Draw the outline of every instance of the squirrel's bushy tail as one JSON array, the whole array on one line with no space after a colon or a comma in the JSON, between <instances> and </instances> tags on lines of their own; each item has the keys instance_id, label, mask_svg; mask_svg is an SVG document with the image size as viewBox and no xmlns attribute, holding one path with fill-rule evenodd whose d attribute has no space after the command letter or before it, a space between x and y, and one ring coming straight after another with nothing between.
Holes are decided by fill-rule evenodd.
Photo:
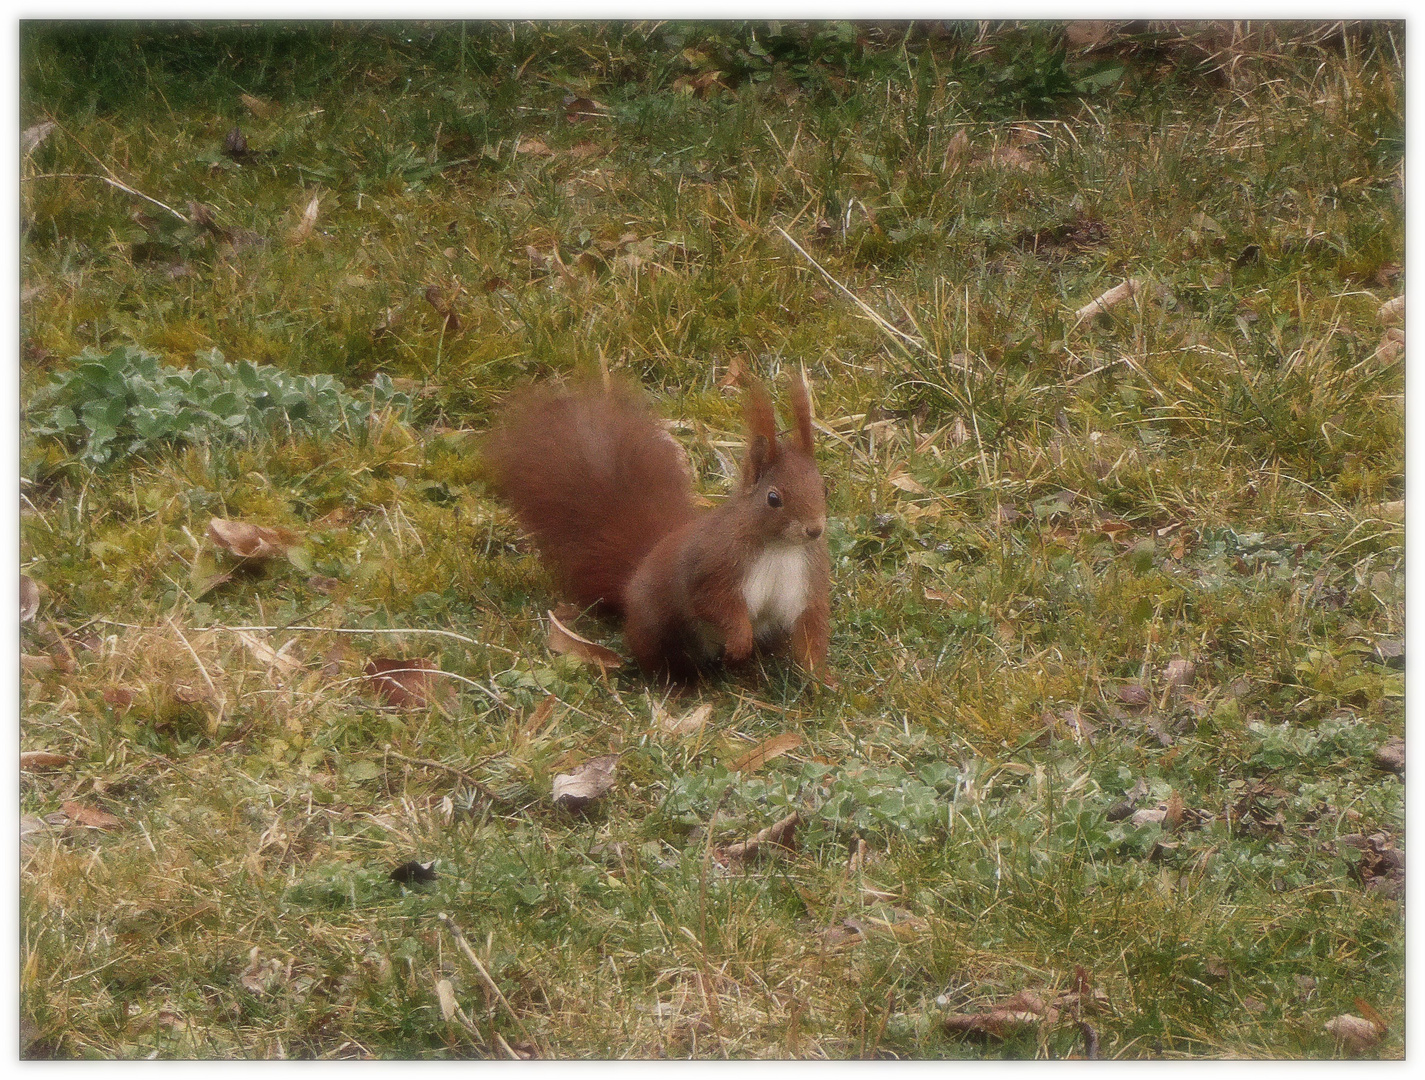
<instances>
[{"instance_id":1,"label":"squirrel's bushy tail","mask_svg":"<svg viewBox=\"0 0 1425 1080\"><path fill-rule=\"evenodd\" d=\"M646 554L660 539L692 518L691 473L682 449L631 390L584 385L569 391L535 387L516 399L506 410L486 443L485 453L498 494L511 507L573 600L586 608L597 604L622 614L624 587Z\"/></svg>"}]
</instances>

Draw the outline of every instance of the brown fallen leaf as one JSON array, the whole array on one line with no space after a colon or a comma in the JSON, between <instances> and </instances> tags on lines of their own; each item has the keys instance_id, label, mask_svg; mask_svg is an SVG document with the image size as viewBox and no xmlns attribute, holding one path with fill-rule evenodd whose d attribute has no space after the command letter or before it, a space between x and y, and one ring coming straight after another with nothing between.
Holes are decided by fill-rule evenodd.
<instances>
[{"instance_id":1,"label":"brown fallen leaf","mask_svg":"<svg viewBox=\"0 0 1425 1080\"><path fill-rule=\"evenodd\" d=\"M367 662L364 672L376 693L392 706L403 708L424 708L440 695L435 675L441 670L432 662L421 658L399 659L376 657Z\"/></svg>"},{"instance_id":2,"label":"brown fallen leaf","mask_svg":"<svg viewBox=\"0 0 1425 1080\"><path fill-rule=\"evenodd\" d=\"M259 526L244 522L227 520L214 517L210 521L206 535L216 546L241 558L256 561L285 556L294 548L300 545L301 539L296 533L284 528Z\"/></svg>"},{"instance_id":3,"label":"brown fallen leaf","mask_svg":"<svg viewBox=\"0 0 1425 1080\"><path fill-rule=\"evenodd\" d=\"M40 591L36 582L26 574L20 574L20 614L21 622L28 622L34 618L38 610L40 602Z\"/></svg>"},{"instance_id":4,"label":"brown fallen leaf","mask_svg":"<svg viewBox=\"0 0 1425 1080\"><path fill-rule=\"evenodd\" d=\"M1076 319L1081 321L1086 318L1109 310L1118 304L1134 296L1144 286L1141 278L1130 278L1100 294L1075 312Z\"/></svg>"},{"instance_id":5,"label":"brown fallen leaf","mask_svg":"<svg viewBox=\"0 0 1425 1080\"><path fill-rule=\"evenodd\" d=\"M553 611L549 611L550 625L547 641L548 647L557 654L569 655L582 662L592 664L604 669L621 667L624 661L618 654L609 649L575 633L562 623Z\"/></svg>"},{"instance_id":6,"label":"brown fallen leaf","mask_svg":"<svg viewBox=\"0 0 1425 1080\"><path fill-rule=\"evenodd\" d=\"M1364 998L1358 996L1353 998L1353 1003L1363 1017L1375 1025L1383 1036L1388 1030L1388 1025L1384 1017Z\"/></svg>"},{"instance_id":7,"label":"brown fallen leaf","mask_svg":"<svg viewBox=\"0 0 1425 1080\"><path fill-rule=\"evenodd\" d=\"M719 849L719 854L725 863L746 863L768 855L795 853L797 849L795 830L802 820L796 811L757 833L754 837Z\"/></svg>"},{"instance_id":8,"label":"brown fallen leaf","mask_svg":"<svg viewBox=\"0 0 1425 1080\"><path fill-rule=\"evenodd\" d=\"M1119 686L1116 691L1118 699L1125 704L1135 706L1142 706L1150 703L1151 697L1146 689L1139 683L1128 683Z\"/></svg>"},{"instance_id":9,"label":"brown fallen leaf","mask_svg":"<svg viewBox=\"0 0 1425 1080\"><path fill-rule=\"evenodd\" d=\"M555 805L570 812L583 810L607 793L612 788L619 757L616 753L587 760L570 773L556 775L553 780L552 798Z\"/></svg>"},{"instance_id":10,"label":"brown fallen leaf","mask_svg":"<svg viewBox=\"0 0 1425 1080\"><path fill-rule=\"evenodd\" d=\"M1026 990L1016 994L1000 1005L990 1010L973 1014L953 1014L945 1018L943 1023L946 1030L954 1032L984 1034L1000 1038L1034 1027L1042 1023L1053 1024L1057 1019L1057 1010L1045 1004L1037 994Z\"/></svg>"},{"instance_id":11,"label":"brown fallen leaf","mask_svg":"<svg viewBox=\"0 0 1425 1080\"><path fill-rule=\"evenodd\" d=\"M1403 318L1405 310L1405 298L1403 294L1383 303L1378 310L1377 318L1380 323L1387 324L1399 321Z\"/></svg>"},{"instance_id":12,"label":"brown fallen leaf","mask_svg":"<svg viewBox=\"0 0 1425 1080\"><path fill-rule=\"evenodd\" d=\"M569 95L564 100L563 105L567 119L572 122L584 121L606 115L608 110L606 106L591 98Z\"/></svg>"},{"instance_id":13,"label":"brown fallen leaf","mask_svg":"<svg viewBox=\"0 0 1425 1080\"><path fill-rule=\"evenodd\" d=\"M44 751L29 751L20 753L20 766L22 770L30 770L61 767L70 763L72 759L65 755Z\"/></svg>"},{"instance_id":14,"label":"brown fallen leaf","mask_svg":"<svg viewBox=\"0 0 1425 1080\"><path fill-rule=\"evenodd\" d=\"M1384 1033L1368 1019L1350 1014L1342 1014L1328 1020L1324 1026L1325 1031L1342 1042L1353 1052L1363 1051L1375 1045Z\"/></svg>"},{"instance_id":15,"label":"brown fallen leaf","mask_svg":"<svg viewBox=\"0 0 1425 1080\"><path fill-rule=\"evenodd\" d=\"M552 156L554 152L542 141L538 139L521 139L516 146L516 152L522 154L533 156Z\"/></svg>"},{"instance_id":16,"label":"brown fallen leaf","mask_svg":"<svg viewBox=\"0 0 1425 1080\"><path fill-rule=\"evenodd\" d=\"M313 231L318 214L320 199L319 195L313 195L307 205L298 223L288 234L288 243L292 245L299 245L309 238Z\"/></svg>"},{"instance_id":17,"label":"brown fallen leaf","mask_svg":"<svg viewBox=\"0 0 1425 1080\"><path fill-rule=\"evenodd\" d=\"M859 943L866 939L866 935L857 919L847 918L839 924L827 928L819 935L828 948L838 948Z\"/></svg>"},{"instance_id":18,"label":"brown fallen leaf","mask_svg":"<svg viewBox=\"0 0 1425 1080\"><path fill-rule=\"evenodd\" d=\"M1400 737L1392 737L1376 750L1373 761L1379 767L1403 776L1405 771L1406 760L1405 749L1405 740Z\"/></svg>"},{"instance_id":19,"label":"brown fallen leaf","mask_svg":"<svg viewBox=\"0 0 1425 1080\"><path fill-rule=\"evenodd\" d=\"M526 738L530 738L541 730L553 716L558 699L554 694L548 694L533 711L530 716L521 727L521 733Z\"/></svg>"},{"instance_id":20,"label":"brown fallen leaf","mask_svg":"<svg viewBox=\"0 0 1425 1080\"><path fill-rule=\"evenodd\" d=\"M1190 686L1194 680L1196 673L1196 666L1192 661L1181 659L1175 659L1168 662L1164 667L1161 673L1161 678L1166 684L1174 686Z\"/></svg>"},{"instance_id":21,"label":"brown fallen leaf","mask_svg":"<svg viewBox=\"0 0 1425 1080\"><path fill-rule=\"evenodd\" d=\"M802 739L797 732L787 732L767 739L759 743L750 751L739 758L730 766L730 770L736 772L753 772L770 760L783 755L801 745Z\"/></svg>"},{"instance_id":22,"label":"brown fallen leaf","mask_svg":"<svg viewBox=\"0 0 1425 1080\"><path fill-rule=\"evenodd\" d=\"M899 469L888 477L888 481L894 488L915 494L930 494L930 490L920 483L907 473Z\"/></svg>"},{"instance_id":23,"label":"brown fallen leaf","mask_svg":"<svg viewBox=\"0 0 1425 1080\"><path fill-rule=\"evenodd\" d=\"M1184 813L1184 806L1183 801L1178 791L1174 789L1168 797L1164 811L1163 827L1168 831L1175 832L1182 825Z\"/></svg>"},{"instance_id":24,"label":"brown fallen leaf","mask_svg":"<svg viewBox=\"0 0 1425 1080\"><path fill-rule=\"evenodd\" d=\"M123 827L123 822L115 816L103 810L72 801L67 801L62 804L62 810L71 823L84 827L105 830L115 830Z\"/></svg>"},{"instance_id":25,"label":"brown fallen leaf","mask_svg":"<svg viewBox=\"0 0 1425 1080\"><path fill-rule=\"evenodd\" d=\"M455 333L461 329L461 322L454 306L454 299L448 296L443 288L437 284L431 284L425 288L423 295L428 302L444 320L444 327L448 332Z\"/></svg>"}]
</instances>

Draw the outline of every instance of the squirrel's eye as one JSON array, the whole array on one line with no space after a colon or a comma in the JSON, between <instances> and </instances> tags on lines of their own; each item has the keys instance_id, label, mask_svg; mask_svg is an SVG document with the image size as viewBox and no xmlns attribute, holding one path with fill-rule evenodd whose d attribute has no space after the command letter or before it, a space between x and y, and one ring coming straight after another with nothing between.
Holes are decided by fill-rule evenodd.
<instances>
[{"instance_id":1,"label":"squirrel's eye","mask_svg":"<svg viewBox=\"0 0 1425 1080\"><path fill-rule=\"evenodd\" d=\"M778 491L774 487L767 492L767 499L768 503L771 507L778 508L782 507L782 499Z\"/></svg>"}]
</instances>

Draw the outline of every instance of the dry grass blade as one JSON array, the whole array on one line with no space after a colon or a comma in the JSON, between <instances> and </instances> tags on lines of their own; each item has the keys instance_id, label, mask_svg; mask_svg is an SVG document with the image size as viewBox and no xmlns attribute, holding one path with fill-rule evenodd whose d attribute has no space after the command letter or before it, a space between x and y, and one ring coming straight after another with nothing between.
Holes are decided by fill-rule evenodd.
<instances>
[{"instance_id":1,"label":"dry grass blade","mask_svg":"<svg viewBox=\"0 0 1425 1080\"><path fill-rule=\"evenodd\" d=\"M42 143L55 128L56 124L52 121L44 121L25 129L21 134L21 151L22 157L26 157Z\"/></svg>"}]
</instances>

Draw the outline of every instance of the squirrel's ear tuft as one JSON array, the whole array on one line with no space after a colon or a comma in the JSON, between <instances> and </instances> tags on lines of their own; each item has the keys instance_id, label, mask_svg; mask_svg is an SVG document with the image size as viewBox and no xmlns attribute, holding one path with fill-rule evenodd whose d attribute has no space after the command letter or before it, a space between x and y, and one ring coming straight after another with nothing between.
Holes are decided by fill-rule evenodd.
<instances>
[{"instance_id":1,"label":"squirrel's ear tuft","mask_svg":"<svg viewBox=\"0 0 1425 1080\"><path fill-rule=\"evenodd\" d=\"M809 454L813 452L813 434L811 404L804 373L799 371L791 380L791 404L795 419L797 442L801 450Z\"/></svg>"},{"instance_id":2,"label":"squirrel's ear tuft","mask_svg":"<svg viewBox=\"0 0 1425 1080\"><path fill-rule=\"evenodd\" d=\"M748 486L753 485L778 458L780 454L776 433L776 421L774 412L765 392L759 384L753 383L748 388L745 407L749 437L746 457L743 470L743 483Z\"/></svg>"}]
</instances>

